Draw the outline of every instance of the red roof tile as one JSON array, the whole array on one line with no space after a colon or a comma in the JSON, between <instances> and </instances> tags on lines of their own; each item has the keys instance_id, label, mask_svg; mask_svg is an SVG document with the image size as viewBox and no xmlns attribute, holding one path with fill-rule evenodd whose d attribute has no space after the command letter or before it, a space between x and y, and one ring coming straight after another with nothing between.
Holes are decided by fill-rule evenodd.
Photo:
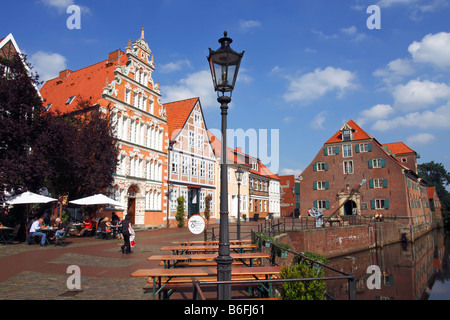
<instances>
[{"instance_id":1,"label":"red roof tile","mask_svg":"<svg viewBox=\"0 0 450 320\"><path fill-rule=\"evenodd\" d=\"M52 102L52 106L49 111L59 111L63 113L71 112L76 110L77 105L81 98L87 99L92 98L92 104L97 103L101 105L105 105L104 101L101 96L107 80L110 82L114 79L114 71L118 62L108 63L108 60L104 60L93 65L74 71L64 73L64 78L58 77L47 81L40 90L41 94L45 100L44 106ZM120 65L125 65L128 60L127 56L121 51ZM66 105L66 101L72 96L76 97L70 104Z\"/></svg>"},{"instance_id":2,"label":"red roof tile","mask_svg":"<svg viewBox=\"0 0 450 320\"><path fill-rule=\"evenodd\" d=\"M415 151L408 147L405 143L401 142L397 142L395 143L391 143L383 144L383 146L388 148L392 153L396 154L415 153Z\"/></svg>"},{"instance_id":3,"label":"red roof tile","mask_svg":"<svg viewBox=\"0 0 450 320\"><path fill-rule=\"evenodd\" d=\"M373 137L366 132L357 125L353 120L349 120L346 124L350 127L352 128L353 135L352 139L353 141L358 140L372 139ZM325 143L333 143L342 142L342 134L341 130L339 130Z\"/></svg>"},{"instance_id":4,"label":"red roof tile","mask_svg":"<svg viewBox=\"0 0 450 320\"><path fill-rule=\"evenodd\" d=\"M170 140L173 140L178 133L184 126L196 104L199 100L199 97L178 101L167 103L164 104L166 110L168 122L169 136Z\"/></svg>"}]
</instances>

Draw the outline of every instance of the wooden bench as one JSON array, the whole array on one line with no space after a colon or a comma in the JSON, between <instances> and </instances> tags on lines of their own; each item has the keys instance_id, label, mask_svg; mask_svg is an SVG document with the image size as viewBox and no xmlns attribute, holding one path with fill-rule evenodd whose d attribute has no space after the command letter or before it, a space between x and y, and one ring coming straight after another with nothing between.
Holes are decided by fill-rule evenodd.
<instances>
[{"instance_id":1,"label":"wooden bench","mask_svg":"<svg viewBox=\"0 0 450 320\"><path fill-rule=\"evenodd\" d=\"M153 294L153 299L164 290L165 291L169 289L171 285L178 284L188 284L192 285L193 280L198 280L201 282L213 282L217 281L217 268L211 267L192 267L190 268L183 268L163 269L159 268L153 269L139 269L132 273L131 276L136 277L146 277L153 282L152 288ZM262 267L233 267L231 277L233 281L243 280L268 279L272 277L278 277L282 267Z\"/></svg>"}]
</instances>

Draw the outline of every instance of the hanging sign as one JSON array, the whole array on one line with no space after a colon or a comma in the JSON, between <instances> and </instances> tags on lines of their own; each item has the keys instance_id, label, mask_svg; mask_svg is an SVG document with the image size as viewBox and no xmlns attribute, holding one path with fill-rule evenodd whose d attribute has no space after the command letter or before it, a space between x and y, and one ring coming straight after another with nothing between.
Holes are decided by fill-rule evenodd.
<instances>
[{"instance_id":1,"label":"hanging sign","mask_svg":"<svg viewBox=\"0 0 450 320\"><path fill-rule=\"evenodd\" d=\"M194 234L201 234L204 230L206 225L205 220L204 218L199 215L194 215L190 217L188 221L188 227L190 232Z\"/></svg>"}]
</instances>

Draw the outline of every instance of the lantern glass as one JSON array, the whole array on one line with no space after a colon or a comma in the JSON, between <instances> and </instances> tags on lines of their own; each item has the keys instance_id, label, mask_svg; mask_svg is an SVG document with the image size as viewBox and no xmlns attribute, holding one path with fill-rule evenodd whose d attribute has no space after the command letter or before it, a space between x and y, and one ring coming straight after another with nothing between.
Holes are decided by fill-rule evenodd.
<instances>
[{"instance_id":1,"label":"lantern glass","mask_svg":"<svg viewBox=\"0 0 450 320\"><path fill-rule=\"evenodd\" d=\"M229 38L228 39L226 31L223 38L219 39L221 46L218 50L214 51L209 49L210 53L207 58L209 62L215 91L224 93L233 91L237 77L238 72L244 52L238 53L231 49L230 44L233 40Z\"/></svg>"},{"instance_id":2,"label":"lantern glass","mask_svg":"<svg viewBox=\"0 0 450 320\"><path fill-rule=\"evenodd\" d=\"M235 171L236 177L237 184L238 183L240 184L242 182L243 174L244 173L240 166L239 166L237 170Z\"/></svg>"}]
</instances>

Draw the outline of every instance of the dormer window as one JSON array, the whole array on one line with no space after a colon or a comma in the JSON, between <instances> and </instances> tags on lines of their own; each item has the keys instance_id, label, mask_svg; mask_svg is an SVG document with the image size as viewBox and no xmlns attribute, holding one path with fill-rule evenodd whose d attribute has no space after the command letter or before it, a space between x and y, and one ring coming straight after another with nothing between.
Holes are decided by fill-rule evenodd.
<instances>
[{"instance_id":1,"label":"dormer window","mask_svg":"<svg viewBox=\"0 0 450 320\"><path fill-rule=\"evenodd\" d=\"M69 97L69 98L66 102L65 104L67 105L71 104L73 100L74 100L76 96L73 96Z\"/></svg>"},{"instance_id":2,"label":"dormer window","mask_svg":"<svg viewBox=\"0 0 450 320\"><path fill-rule=\"evenodd\" d=\"M47 111L51 108L52 104L53 103L50 103L46 105L45 110L46 111Z\"/></svg>"},{"instance_id":3,"label":"dormer window","mask_svg":"<svg viewBox=\"0 0 450 320\"><path fill-rule=\"evenodd\" d=\"M352 133L350 129L344 129L342 132L342 141L351 141L352 139Z\"/></svg>"}]
</instances>

